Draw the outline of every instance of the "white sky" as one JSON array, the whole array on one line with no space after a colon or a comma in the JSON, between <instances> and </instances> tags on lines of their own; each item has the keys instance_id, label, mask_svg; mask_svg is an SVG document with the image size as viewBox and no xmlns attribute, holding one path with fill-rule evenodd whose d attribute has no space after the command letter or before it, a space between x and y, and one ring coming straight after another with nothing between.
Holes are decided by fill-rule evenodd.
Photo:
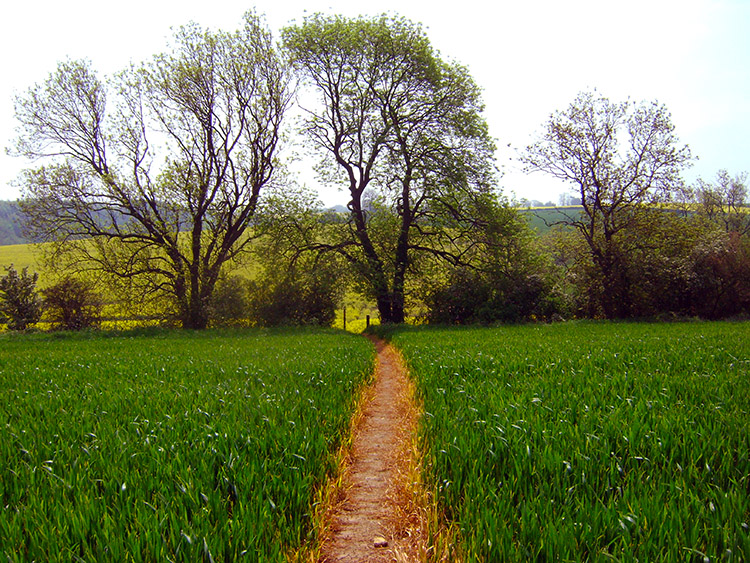
<instances>
[{"instance_id":1,"label":"white sky","mask_svg":"<svg viewBox=\"0 0 750 563\"><path fill-rule=\"evenodd\" d=\"M670 109L678 136L700 159L685 177L712 180L719 169L726 168L733 174L750 169L750 0L728 0L474 0L439 2L424 0L381 0L373 3L356 0L256 0L254 6L278 37L278 29L315 11L350 16L394 13L423 24L432 43L444 57L465 64L483 90L490 132L497 140L499 162L505 173L500 182L506 194L533 199L556 201L566 187L537 175L525 176L515 161L515 151L530 143L552 111L565 109L579 91L594 88L612 100L659 100ZM14 135L13 96L40 82L65 58L88 58L103 76L163 50L173 28L192 20L206 27L234 30L240 25L243 13L254 5L221 0L134 0L112 3L99 0L26 0L3 3L0 13L0 60L3 66L0 87L0 147L9 146ZM20 193L8 184L27 163L4 154L0 155L0 199L15 199ZM344 194L330 187L320 192L327 205L347 202Z\"/></svg>"}]
</instances>

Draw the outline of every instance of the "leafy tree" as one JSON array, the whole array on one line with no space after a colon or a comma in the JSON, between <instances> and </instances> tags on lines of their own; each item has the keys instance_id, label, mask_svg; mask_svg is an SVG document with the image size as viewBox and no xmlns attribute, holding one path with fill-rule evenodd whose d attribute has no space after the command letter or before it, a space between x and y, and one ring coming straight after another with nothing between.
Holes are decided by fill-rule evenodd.
<instances>
[{"instance_id":1,"label":"leafy tree","mask_svg":"<svg viewBox=\"0 0 750 563\"><path fill-rule=\"evenodd\" d=\"M310 249L337 253L346 258L377 303L382 323L403 323L407 278L420 254L428 254L450 263L459 263L483 221L478 212L492 203L493 145L483 118L480 91L464 67L440 59L421 28L404 19L386 17L349 19L314 14L302 24L283 30L284 45L296 70L317 95L317 104L305 109L304 131L312 146L324 157L318 169L324 180L344 186L349 195L349 219L345 229L329 230L327 238L308 239Z\"/></svg>"},{"instance_id":2,"label":"leafy tree","mask_svg":"<svg viewBox=\"0 0 750 563\"><path fill-rule=\"evenodd\" d=\"M260 239L256 247L259 255L258 263L263 266L249 285L249 301L250 317L253 322L263 326L310 324L328 326L334 321L336 309L350 281L347 269L341 265L341 257L334 253L315 253L309 251L309 242L323 240L332 232L342 228L340 221L321 211L316 196L308 191L286 192L268 198L259 228L266 236Z\"/></svg>"},{"instance_id":3,"label":"leafy tree","mask_svg":"<svg viewBox=\"0 0 750 563\"><path fill-rule=\"evenodd\" d=\"M697 205L698 213L721 226L726 233L737 233L740 237L750 233L750 202L748 198L747 173L738 174L733 177L725 170L720 170L717 174L716 182L712 184L700 178L692 192L693 200Z\"/></svg>"},{"instance_id":4,"label":"leafy tree","mask_svg":"<svg viewBox=\"0 0 750 563\"><path fill-rule=\"evenodd\" d=\"M538 240L524 217L510 206L496 208L481 235L487 239L471 251L471 256L458 266L438 269L438 275L426 283L427 293L424 299L427 306L427 320L432 323L454 324L508 322L516 322L538 318L549 318L562 312L553 293L552 265L547 254L538 244Z\"/></svg>"},{"instance_id":5,"label":"leafy tree","mask_svg":"<svg viewBox=\"0 0 750 563\"><path fill-rule=\"evenodd\" d=\"M633 279L629 276L632 254L644 243L629 235L646 222L649 206L669 199L672 193L682 187L680 172L692 160L688 146L679 146L669 112L659 103L633 102L614 103L592 92L580 93L567 109L552 115L541 138L528 147L522 158L529 172L541 171L573 185L580 196L583 213L569 213L563 210L561 223L574 227L586 242L601 285L599 297L604 314L609 318L632 315L630 288Z\"/></svg>"},{"instance_id":6,"label":"leafy tree","mask_svg":"<svg viewBox=\"0 0 750 563\"><path fill-rule=\"evenodd\" d=\"M62 330L79 330L98 327L100 322L103 305L101 298L95 291L92 283L68 276L43 291L46 310L54 328Z\"/></svg>"},{"instance_id":7,"label":"leafy tree","mask_svg":"<svg viewBox=\"0 0 750 563\"><path fill-rule=\"evenodd\" d=\"M129 68L106 83L99 79L86 62L66 61L44 82L16 99L16 114L21 126L17 152L31 158L45 158L50 164L25 172L23 206L29 230L36 240L56 241L54 261L58 266L65 255L78 270L92 267L128 280L144 294L168 294L184 327L202 329L208 324L211 297L223 266L244 251L250 239L248 232L257 209L262 188L273 181L282 120L290 98L287 74L275 51L270 34L254 14L247 13L242 30L232 33L206 31L193 24L179 29L171 51L155 56L151 62Z\"/></svg>"},{"instance_id":8,"label":"leafy tree","mask_svg":"<svg viewBox=\"0 0 750 563\"><path fill-rule=\"evenodd\" d=\"M715 319L750 313L750 241L735 231L726 232L720 229L710 230L695 244L691 255L689 285L689 309L691 313L702 317Z\"/></svg>"},{"instance_id":9,"label":"leafy tree","mask_svg":"<svg viewBox=\"0 0 750 563\"><path fill-rule=\"evenodd\" d=\"M7 318L7 325L10 330L24 330L40 320L42 312L42 303L36 291L36 284L38 280L38 274L29 275L26 267L19 274L11 264L5 268L7 274L0 279L0 316Z\"/></svg>"}]
</instances>

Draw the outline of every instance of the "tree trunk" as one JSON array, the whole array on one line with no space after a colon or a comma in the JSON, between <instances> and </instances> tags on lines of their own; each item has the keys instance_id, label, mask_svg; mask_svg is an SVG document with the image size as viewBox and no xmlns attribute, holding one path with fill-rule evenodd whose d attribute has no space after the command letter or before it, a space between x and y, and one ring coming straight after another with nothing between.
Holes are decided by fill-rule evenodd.
<instances>
[{"instance_id":1,"label":"tree trunk","mask_svg":"<svg viewBox=\"0 0 750 563\"><path fill-rule=\"evenodd\" d=\"M405 320L405 313L404 309L405 303L405 281L409 260L409 237L413 216L411 197L412 168L408 150L404 150L404 155L407 166L407 171L402 182L401 196L397 207L400 211L401 223L395 253L395 257L392 294L392 323L403 324Z\"/></svg>"},{"instance_id":2,"label":"tree trunk","mask_svg":"<svg viewBox=\"0 0 750 563\"><path fill-rule=\"evenodd\" d=\"M401 324L405 322L404 307L404 297L403 290L399 291L390 291L378 296L376 300L381 321L384 324Z\"/></svg>"},{"instance_id":3,"label":"tree trunk","mask_svg":"<svg viewBox=\"0 0 750 563\"><path fill-rule=\"evenodd\" d=\"M209 304L210 296L214 286L208 288L202 285L196 267L191 267L189 279L185 280L184 276L179 276L175 285L175 293L177 298L178 314L182 327L186 329L201 330L207 328L209 321Z\"/></svg>"},{"instance_id":4,"label":"tree trunk","mask_svg":"<svg viewBox=\"0 0 750 563\"><path fill-rule=\"evenodd\" d=\"M391 313L391 322L395 324L402 324L405 322L404 297L403 288L401 288L401 291L394 291L392 298Z\"/></svg>"},{"instance_id":5,"label":"tree trunk","mask_svg":"<svg viewBox=\"0 0 750 563\"><path fill-rule=\"evenodd\" d=\"M384 324L393 324L392 315L391 293L387 291L377 295L376 300L381 323Z\"/></svg>"},{"instance_id":6,"label":"tree trunk","mask_svg":"<svg viewBox=\"0 0 750 563\"><path fill-rule=\"evenodd\" d=\"M202 303L202 299L195 302L191 302L187 310L183 312L182 319L182 324L184 329L202 330L207 328L209 319L208 308Z\"/></svg>"},{"instance_id":7,"label":"tree trunk","mask_svg":"<svg viewBox=\"0 0 750 563\"><path fill-rule=\"evenodd\" d=\"M405 236L403 240L399 240L399 244L396 253L396 259L393 286L391 294L391 322L398 324L404 323L405 319L405 297L404 290L406 271L408 264L408 240Z\"/></svg>"}]
</instances>

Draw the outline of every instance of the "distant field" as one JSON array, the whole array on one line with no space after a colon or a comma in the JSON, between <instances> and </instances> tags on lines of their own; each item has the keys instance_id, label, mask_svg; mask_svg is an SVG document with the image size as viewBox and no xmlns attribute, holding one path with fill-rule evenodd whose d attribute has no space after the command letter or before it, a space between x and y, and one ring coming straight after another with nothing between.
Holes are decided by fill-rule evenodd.
<instances>
[{"instance_id":1,"label":"distant field","mask_svg":"<svg viewBox=\"0 0 750 563\"><path fill-rule=\"evenodd\" d=\"M433 489L445 520L459 531L461 553L469 561L750 561L750 323L626 324L581 324L481 329L406 329L391 334L394 344L402 350L425 404L420 442L425 454L425 482Z\"/></svg>"},{"instance_id":2,"label":"distant field","mask_svg":"<svg viewBox=\"0 0 750 563\"><path fill-rule=\"evenodd\" d=\"M244 331L184 331L85 335L0 335L0 555L9 561L199 561L282 561L302 546L315 542L312 520L320 487L337 464L336 453L347 434L357 391L373 374L373 347L363 338L331 330Z\"/></svg>"},{"instance_id":3,"label":"distant field","mask_svg":"<svg viewBox=\"0 0 750 563\"><path fill-rule=\"evenodd\" d=\"M13 263L18 271L24 267L28 266L30 271L40 271L41 267L38 261L32 245L28 244L17 244L13 245L0 245L0 267L7 266ZM561 212L570 213L571 211L580 210L580 207L575 207L557 208L544 208L522 209L521 213L528 218L530 226L539 233L543 233L549 230L549 225L562 218Z\"/></svg>"},{"instance_id":4,"label":"distant field","mask_svg":"<svg viewBox=\"0 0 750 563\"><path fill-rule=\"evenodd\" d=\"M582 212L583 208L580 206L569 206L567 207L550 207L521 209L520 211L527 219L531 228L539 234L543 234L550 230L555 223L565 219L566 215L570 217L574 217Z\"/></svg>"},{"instance_id":5,"label":"distant field","mask_svg":"<svg viewBox=\"0 0 750 563\"><path fill-rule=\"evenodd\" d=\"M366 318L369 314L372 322L377 322L377 309L371 302L354 294L349 294L345 300L347 308L347 320L346 327L344 327L343 308L338 310L333 324L333 328L345 328L351 332L362 332L366 326ZM37 260L33 245L9 245L0 247L0 276L5 274L3 267L13 264L18 271L28 266L30 272L41 272L41 267ZM251 263L238 270L236 274L251 276L254 268ZM115 322L113 323L105 323L105 328L121 328L127 322ZM46 276L40 275L38 287L42 288L47 284L48 280ZM39 328L46 328L42 323ZM0 332L4 328L0 324ZM113 311L109 311L105 314L109 314ZM115 311L114 316L118 316Z\"/></svg>"},{"instance_id":6,"label":"distant field","mask_svg":"<svg viewBox=\"0 0 750 563\"><path fill-rule=\"evenodd\" d=\"M40 268L33 250L33 245L25 244L18 244L16 245L10 245L0 246L0 276L5 274L3 267L14 265L15 269L19 271L28 266L30 272L35 271L39 272Z\"/></svg>"}]
</instances>

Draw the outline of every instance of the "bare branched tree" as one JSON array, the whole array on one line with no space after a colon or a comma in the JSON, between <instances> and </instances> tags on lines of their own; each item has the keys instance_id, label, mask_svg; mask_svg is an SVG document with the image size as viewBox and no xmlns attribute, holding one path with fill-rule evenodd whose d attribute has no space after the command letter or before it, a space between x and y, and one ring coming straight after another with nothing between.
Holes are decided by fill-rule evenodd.
<instances>
[{"instance_id":1,"label":"bare branched tree","mask_svg":"<svg viewBox=\"0 0 750 563\"><path fill-rule=\"evenodd\" d=\"M698 212L721 226L726 233L735 233L739 236L744 236L750 232L750 202L748 198L747 173L743 172L732 177L727 170L721 170L717 173L716 181L712 183L699 179L692 193L694 202L698 204Z\"/></svg>"},{"instance_id":2,"label":"bare branched tree","mask_svg":"<svg viewBox=\"0 0 750 563\"><path fill-rule=\"evenodd\" d=\"M66 61L43 83L16 99L16 115L21 125L17 152L33 159L43 159L45 166L24 172L22 205L30 232L36 240L55 242L56 258L80 269L97 269L133 283L145 292L169 296L184 328L204 328L208 322L209 301L223 266L245 251L263 187L274 179L282 119L290 99L288 75L274 48L270 34L257 16L248 12L242 29L234 33L205 31L193 23L176 32L172 49L143 65L130 67L107 83L100 80L86 62Z\"/></svg>"}]
</instances>

